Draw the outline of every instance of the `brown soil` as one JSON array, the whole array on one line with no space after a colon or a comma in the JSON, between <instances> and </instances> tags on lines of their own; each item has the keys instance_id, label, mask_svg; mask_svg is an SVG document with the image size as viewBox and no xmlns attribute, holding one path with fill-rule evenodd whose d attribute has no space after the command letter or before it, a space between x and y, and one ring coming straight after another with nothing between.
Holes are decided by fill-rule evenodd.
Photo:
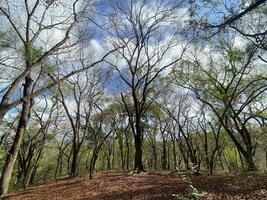
<instances>
[{"instance_id":1,"label":"brown soil","mask_svg":"<svg viewBox=\"0 0 267 200\"><path fill-rule=\"evenodd\" d=\"M62 200L68 199L72 200L76 199L83 200L137 200L141 199L150 200L164 200L175 199L171 194L186 194L189 183L187 182L191 180L194 187L195 187L200 191L206 192L205 196L201 198L209 200L214 199L237 200L241 199L246 200L267 200L267 175L253 174L243 174L239 175L225 174L218 174L211 176L205 174L195 177L191 177L185 173L181 174L171 173L144 173L131 175L120 173L104 173L96 175L91 181L88 177L81 177L73 179L68 179L29 188L25 191L10 194L4 199L9 200Z\"/></svg>"}]
</instances>

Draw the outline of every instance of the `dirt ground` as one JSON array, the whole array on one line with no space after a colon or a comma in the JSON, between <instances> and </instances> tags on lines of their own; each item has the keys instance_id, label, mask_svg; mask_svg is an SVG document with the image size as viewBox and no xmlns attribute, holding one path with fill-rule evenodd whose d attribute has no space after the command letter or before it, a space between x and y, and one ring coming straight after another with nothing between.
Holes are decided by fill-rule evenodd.
<instances>
[{"instance_id":1,"label":"dirt ground","mask_svg":"<svg viewBox=\"0 0 267 200\"><path fill-rule=\"evenodd\" d=\"M152 200L163 200L176 199L171 194L186 194L190 180L194 186L200 191L206 192L205 196L201 199L213 200L221 199L230 200L267 200L267 175L261 175L256 173L250 174L235 175L231 174L218 174L211 176L204 174L195 177L191 177L189 174L183 173L179 174L175 173L144 173L131 175L120 173L104 173L98 174L91 180L87 177L81 177L73 179L60 180L56 182L44 184L39 186L29 188L25 191L17 192L9 194L4 200L62 200L68 199L72 200L76 199L83 200Z\"/></svg>"}]
</instances>

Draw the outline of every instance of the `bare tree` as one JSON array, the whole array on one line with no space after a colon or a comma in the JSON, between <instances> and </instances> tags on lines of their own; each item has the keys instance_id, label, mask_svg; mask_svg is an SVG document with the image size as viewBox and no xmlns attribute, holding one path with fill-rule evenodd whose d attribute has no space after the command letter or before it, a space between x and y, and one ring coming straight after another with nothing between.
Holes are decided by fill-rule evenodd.
<instances>
[{"instance_id":1,"label":"bare tree","mask_svg":"<svg viewBox=\"0 0 267 200\"><path fill-rule=\"evenodd\" d=\"M177 19L183 17L183 13L179 10L184 4L179 1L155 1L153 4L145 0L137 1L132 0L126 3L118 1L114 1L114 9L110 15L109 20L113 29L109 31L111 44L116 48L120 46L124 46L114 55L117 62L107 61L119 75L122 81L124 87L123 91L130 91L127 93L122 91L121 96L127 112L131 129L134 136L135 146L135 162L134 171L139 172L144 170L142 159L142 149L144 128L142 121L146 112L149 108L152 102L148 97L153 95L153 88L155 88L159 78L167 69L180 60L189 42L185 42L185 46L183 48L183 38L180 33L181 29L177 28L182 26ZM168 35L168 37L163 36Z\"/></svg>"},{"instance_id":2,"label":"bare tree","mask_svg":"<svg viewBox=\"0 0 267 200\"><path fill-rule=\"evenodd\" d=\"M65 92L63 91L62 86L58 87L61 98L60 99L72 128L72 159L70 173L72 177L78 175L77 166L78 158L81 147L89 131L90 127L90 122L93 110L93 109L103 92L104 84L105 84L102 79L105 77L103 76L104 72L102 72L96 68L86 72L85 75L75 75L72 80L68 80L68 87L65 88ZM67 97L70 93L74 97L74 101L68 101ZM71 102L72 106L68 106Z\"/></svg>"}]
</instances>

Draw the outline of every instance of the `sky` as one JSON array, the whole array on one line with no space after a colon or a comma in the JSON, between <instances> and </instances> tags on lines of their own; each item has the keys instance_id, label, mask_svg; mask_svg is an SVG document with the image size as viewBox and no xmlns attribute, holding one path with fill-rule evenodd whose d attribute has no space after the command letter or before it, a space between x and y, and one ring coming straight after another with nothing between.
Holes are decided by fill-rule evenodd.
<instances>
[{"instance_id":1,"label":"sky","mask_svg":"<svg viewBox=\"0 0 267 200\"><path fill-rule=\"evenodd\" d=\"M85 45L84 54L87 55L88 64L101 58L106 52L112 48L111 41L114 40L114 35L112 38L109 33L114 33L114 30L110 29L110 18L106 15L111 13L112 7L110 1L103 1L99 4L96 4L96 8L93 10L94 14L87 16L91 19L91 23L84 23L80 30L86 30L86 34L88 35ZM71 5L72 0L66 0L57 5L54 5L51 12L47 13L47 16L44 21L44 24L49 25L52 21L55 23L64 20L68 23L70 18L68 18L72 9ZM44 50L48 49L64 37L65 32L64 28L67 24L61 27L61 25L54 29L42 32L39 38L36 40L35 45L42 48ZM25 7L22 1L19 0L15 1L10 0L11 14L13 20L18 24L25 23ZM69 63L63 63L59 70L63 73L69 72L72 68L70 62L77 64L75 60L78 56L77 51L74 50L55 57L51 57L49 62L55 64L57 58L61 60L69 60ZM126 91L127 89L116 72L112 72L110 78L109 84L107 87L107 92L118 93ZM175 20L180 27L191 17L188 9L184 7L185 4L178 9L172 20ZM176 40L177 43L167 55L159 66L169 63L181 50L182 42L180 36ZM12 56L16 58L7 61L8 64L19 65L23 68L23 64L21 61L21 53L19 50L17 54L12 50L8 49L0 52L0 58L5 57L6 54L12 54ZM159 41L160 41L161 51L168 42L170 37L173 33L173 29L169 27L167 28L163 26ZM144 19L150 16L156 11L154 1L148 1L151 3L142 10ZM6 85L1 82L1 78L7 77L14 78L19 72L13 69L11 70L0 74L0 92ZM129 24L122 12L117 11L119 14L119 20L124 26L125 30L130 32L120 33L125 37L134 30L129 30ZM126 68L125 60L120 57L120 58L114 56L109 58L109 62L118 65L120 69ZM216 20L222 18L221 14L211 13L207 18L212 22L217 22ZM242 48L245 42L242 37L237 36L235 39L235 45ZM227 1L227 5L233 5L234 10L241 9L236 5L240 5L242 0L236 1ZM35 14L36 19L40 19L41 14L44 10L44 7L39 6ZM0 21L2 25L7 25L1 27L0 31L10 28L7 24L3 16L1 16ZM204 8L203 7L198 11L202 15L206 15L208 10L210 11L208 7ZM150 53L155 49L155 43L152 42L148 45ZM17 97L21 95L21 90L19 89L13 97ZM37 29L37 25L33 20L32 24L33 28ZM23 32L23 26L18 26L20 31ZM136 2L136 8L137 10L140 3ZM78 38L74 36L70 41L73 41ZM14 108L10 113L17 113ZM104 29L99 27L98 25L104 25ZM221 10L226 11L223 7L219 6ZM168 70L166 70L164 75L168 75ZM3 94L4 93L0 93L0 101ZM210 51L208 44L207 46L207 51ZM128 53L130 57L131 50ZM16 45L17 49L21 48ZM175 1L168 1L172 3ZM203 55L203 62L205 59ZM106 69L107 64L104 65ZM153 19L149 22L152 23ZM29 2L34 2L33 0ZM163 25L168 26L168 24Z\"/></svg>"}]
</instances>

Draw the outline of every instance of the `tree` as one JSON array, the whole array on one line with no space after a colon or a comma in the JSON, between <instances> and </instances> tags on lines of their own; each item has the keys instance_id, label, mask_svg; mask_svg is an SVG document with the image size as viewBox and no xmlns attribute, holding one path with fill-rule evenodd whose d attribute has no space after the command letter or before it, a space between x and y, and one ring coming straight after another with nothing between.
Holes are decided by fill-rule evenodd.
<instances>
[{"instance_id":1,"label":"tree","mask_svg":"<svg viewBox=\"0 0 267 200\"><path fill-rule=\"evenodd\" d=\"M139 172L144 170L142 159L142 150L144 129L143 124L144 117L152 102L150 98L153 98L153 91L157 84L161 74L180 60L189 42L182 43L184 37L179 37L181 32L178 24L184 23L178 20L176 16L184 17L179 8L183 6L182 2L165 1L157 1L150 3L144 0L139 1L130 1L126 3L114 1L114 9L110 15L110 21L112 28L109 32L111 44L115 47L124 46L114 55L115 61L107 61L120 76L123 86L123 91L129 91L120 93L127 112L131 129L134 136L135 146L135 162L134 171ZM173 58L169 55L175 51ZM168 32L168 37L163 36Z\"/></svg>"},{"instance_id":2,"label":"tree","mask_svg":"<svg viewBox=\"0 0 267 200\"><path fill-rule=\"evenodd\" d=\"M255 63L256 59L255 56L257 48L253 45L241 50L233 46L233 44L229 38L225 39L221 38L219 48L212 48L213 53L207 61L200 59L200 54L198 51L189 56L192 56L183 62L183 66L175 72L178 77L174 80L177 84L192 91L195 98L209 106L218 119L221 124L244 158L247 166L247 170L257 170L253 159L257 145L253 138L253 132L249 132L249 125L251 122L251 117L248 112L250 105L265 96L266 89L266 77L265 73L255 73L260 66Z\"/></svg>"}]
</instances>

